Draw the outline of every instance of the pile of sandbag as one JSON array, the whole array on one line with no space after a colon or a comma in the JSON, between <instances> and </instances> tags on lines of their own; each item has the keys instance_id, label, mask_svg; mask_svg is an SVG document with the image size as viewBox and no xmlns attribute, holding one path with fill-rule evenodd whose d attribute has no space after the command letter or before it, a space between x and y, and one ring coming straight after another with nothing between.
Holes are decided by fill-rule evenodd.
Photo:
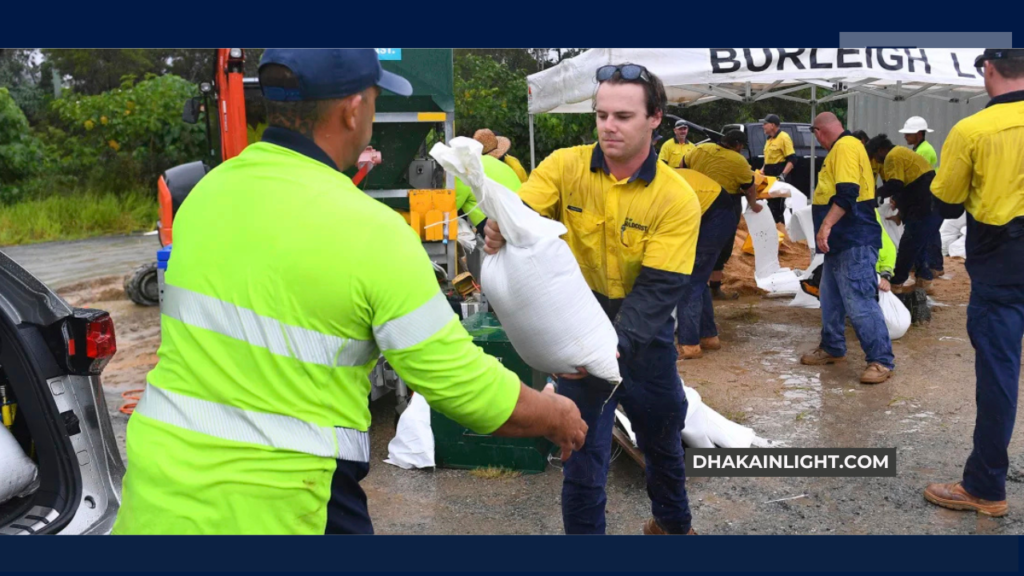
<instances>
[{"instance_id":1,"label":"pile of sandbag","mask_svg":"<svg viewBox=\"0 0 1024 576\"><path fill-rule=\"evenodd\" d=\"M497 254L485 256L481 270L480 285L509 339L520 356L529 366L546 373L573 373L582 366L593 376L616 383L621 381L617 358L618 337L614 328L588 286L568 245L560 237L568 232L560 222L544 218L525 205L515 193L485 175L481 159L482 145L474 139L459 137L451 140L450 145L436 144L429 152L446 170L470 186L482 211L498 224L507 243Z\"/></svg>"},{"instance_id":2,"label":"pile of sandbag","mask_svg":"<svg viewBox=\"0 0 1024 576\"><path fill-rule=\"evenodd\" d=\"M0 504L13 498L26 496L33 493L38 487L38 471L35 463L27 457L12 433L4 426L0 424Z\"/></svg>"}]
</instances>

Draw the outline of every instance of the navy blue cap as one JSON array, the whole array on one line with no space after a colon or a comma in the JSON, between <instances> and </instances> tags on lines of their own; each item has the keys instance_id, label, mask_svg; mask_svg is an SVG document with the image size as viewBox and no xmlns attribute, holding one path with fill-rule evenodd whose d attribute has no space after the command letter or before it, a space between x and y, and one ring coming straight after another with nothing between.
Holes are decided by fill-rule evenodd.
<instances>
[{"instance_id":1,"label":"navy blue cap","mask_svg":"<svg viewBox=\"0 0 1024 576\"><path fill-rule=\"evenodd\" d=\"M287 87L266 86L261 80L261 87L264 97L273 101L305 101L343 98L360 92L374 85L402 96L410 96L413 92L411 84L403 77L386 71L381 67L377 53L374 49L265 49L260 62L260 69L269 64L281 65L291 70L298 80L298 87Z\"/></svg>"},{"instance_id":2,"label":"navy blue cap","mask_svg":"<svg viewBox=\"0 0 1024 576\"><path fill-rule=\"evenodd\" d=\"M1024 58L1024 49L985 49L982 55L978 56L975 61L975 67L981 67L986 60L1014 59L1019 58Z\"/></svg>"}]
</instances>

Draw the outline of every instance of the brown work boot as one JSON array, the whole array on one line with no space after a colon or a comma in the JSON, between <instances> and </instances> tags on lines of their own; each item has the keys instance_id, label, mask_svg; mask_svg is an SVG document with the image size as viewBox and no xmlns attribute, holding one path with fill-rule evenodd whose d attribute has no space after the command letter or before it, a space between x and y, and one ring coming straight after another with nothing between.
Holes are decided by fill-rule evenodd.
<instances>
[{"instance_id":1,"label":"brown work boot","mask_svg":"<svg viewBox=\"0 0 1024 576\"><path fill-rule=\"evenodd\" d=\"M907 284L890 284L890 289L892 294L899 295L912 292L912 288L905 285Z\"/></svg>"},{"instance_id":2,"label":"brown work boot","mask_svg":"<svg viewBox=\"0 0 1024 576\"><path fill-rule=\"evenodd\" d=\"M835 357L820 348L817 348L812 351L803 355L800 360L801 364L814 366L832 364L843 362L845 361L845 357Z\"/></svg>"},{"instance_id":3,"label":"brown work boot","mask_svg":"<svg viewBox=\"0 0 1024 576\"><path fill-rule=\"evenodd\" d=\"M700 345L681 345L677 344L676 346L679 357L684 360L702 358L703 353Z\"/></svg>"},{"instance_id":4,"label":"brown work boot","mask_svg":"<svg viewBox=\"0 0 1024 576\"><path fill-rule=\"evenodd\" d=\"M915 286L924 290L927 295L934 295L933 281L924 279L915 279Z\"/></svg>"},{"instance_id":5,"label":"brown work boot","mask_svg":"<svg viewBox=\"0 0 1024 576\"><path fill-rule=\"evenodd\" d=\"M889 369L878 363L872 363L869 364L861 376L860 382L864 384L879 384L884 382L890 378L892 371Z\"/></svg>"},{"instance_id":6,"label":"brown work boot","mask_svg":"<svg viewBox=\"0 0 1024 576\"><path fill-rule=\"evenodd\" d=\"M720 350L722 346L720 340L718 336L712 336L714 337L700 338L700 348L703 350Z\"/></svg>"},{"instance_id":7,"label":"brown work boot","mask_svg":"<svg viewBox=\"0 0 1024 576\"><path fill-rule=\"evenodd\" d=\"M669 535L669 533L663 529L660 525L654 518L649 518L643 526L643 535ZM686 535L697 535L692 526Z\"/></svg>"},{"instance_id":8,"label":"brown work boot","mask_svg":"<svg viewBox=\"0 0 1024 576\"><path fill-rule=\"evenodd\" d=\"M934 504L948 509L968 511L974 510L980 514L993 517L1001 517L1007 514L1008 506L1006 501L988 501L973 496L964 489L960 482L944 484L929 484L924 491L924 496L926 500Z\"/></svg>"}]
</instances>

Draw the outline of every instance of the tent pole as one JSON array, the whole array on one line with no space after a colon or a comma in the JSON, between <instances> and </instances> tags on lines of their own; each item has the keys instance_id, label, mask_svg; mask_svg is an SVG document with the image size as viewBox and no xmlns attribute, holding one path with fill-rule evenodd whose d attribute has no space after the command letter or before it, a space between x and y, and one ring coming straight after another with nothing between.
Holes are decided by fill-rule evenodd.
<instances>
[{"instance_id":1,"label":"tent pole","mask_svg":"<svg viewBox=\"0 0 1024 576\"><path fill-rule=\"evenodd\" d=\"M816 173L815 169L816 159L816 137L812 132L811 145L810 172L810 185L809 196L813 198L815 186L815 181ZM816 86L812 85L811 88L811 120L812 126L816 115Z\"/></svg>"},{"instance_id":2,"label":"tent pole","mask_svg":"<svg viewBox=\"0 0 1024 576\"><path fill-rule=\"evenodd\" d=\"M535 115L531 114L528 116L529 120L530 151L531 171L532 171L536 168L535 157L534 129L534 116Z\"/></svg>"}]
</instances>

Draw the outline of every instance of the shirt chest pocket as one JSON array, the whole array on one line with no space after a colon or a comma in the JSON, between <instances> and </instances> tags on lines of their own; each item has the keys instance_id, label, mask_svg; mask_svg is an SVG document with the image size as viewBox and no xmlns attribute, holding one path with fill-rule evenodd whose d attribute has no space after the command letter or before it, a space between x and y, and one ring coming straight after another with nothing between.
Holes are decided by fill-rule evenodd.
<instances>
[{"instance_id":1,"label":"shirt chest pocket","mask_svg":"<svg viewBox=\"0 0 1024 576\"><path fill-rule=\"evenodd\" d=\"M649 236L647 232L636 228L624 227L619 230L619 268L621 272L621 278L630 286L640 272Z\"/></svg>"},{"instance_id":2,"label":"shirt chest pocket","mask_svg":"<svg viewBox=\"0 0 1024 576\"><path fill-rule=\"evenodd\" d=\"M569 245L581 267L597 270L602 269L604 261L603 253L604 219L588 211L578 211L570 209L566 212L565 224L569 231L567 238Z\"/></svg>"}]
</instances>

